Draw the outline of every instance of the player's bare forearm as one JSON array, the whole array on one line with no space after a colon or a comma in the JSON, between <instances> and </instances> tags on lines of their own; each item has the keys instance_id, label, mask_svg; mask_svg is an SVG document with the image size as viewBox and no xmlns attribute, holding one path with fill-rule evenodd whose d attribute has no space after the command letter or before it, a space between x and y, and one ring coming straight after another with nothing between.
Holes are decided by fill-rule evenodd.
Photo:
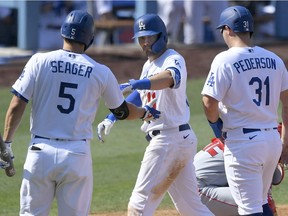
<instances>
[{"instance_id":1,"label":"player's bare forearm","mask_svg":"<svg viewBox=\"0 0 288 216\"><path fill-rule=\"evenodd\" d=\"M151 90L159 90L167 88L169 88L174 85L173 77L172 76L170 71L167 70L163 72L153 76L149 78L151 82Z\"/></svg>"},{"instance_id":2,"label":"player's bare forearm","mask_svg":"<svg viewBox=\"0 0 288 216\"><path fill-rule=\"evenodd\" d=\"M282 134L281 132L282 137L281 137L283 144L283 148L281 158L281 162L285 163L283 164L288 164L288 90L281 92L280 98L282 103Z\"/></svg>"},{"instance_id":3,"label":"player's bare forearm","mask_svg":"<svg viewBox=\"0 0 288 216\"><path fill-rule=\"evenodd\" d=\"M6 114L4 130L3 139L6 141L12 141L13 137L13 136L21 121L21 119L25 110L27 103L21 99L15 96L13 96Z\"/></svg>"},{"instance_id":4,"label":"player's bare forearm","mask_svg":"<svg viewBox=\"0 0 288 216\"><path fill-rule=\"evenodd\" d=\"M131 103L127 103L129 110L129 116L125 119L128 120L139 119L144 116L144 115L146 111L144 108L135 106L135 105Z\"/></svg>"},{"instance_id":5,"label":"player's bare forearm","mask_svg":"<svg viewBox=\"0 0 288 216\"><path fill-rule=\"evenodd\" d=\"M219 117L218 104L219 102L215 99L207 95L205 95L202 97L202 101L203 107L207 120L213 123L217 121Z\"/></svg>"}]
</instances>

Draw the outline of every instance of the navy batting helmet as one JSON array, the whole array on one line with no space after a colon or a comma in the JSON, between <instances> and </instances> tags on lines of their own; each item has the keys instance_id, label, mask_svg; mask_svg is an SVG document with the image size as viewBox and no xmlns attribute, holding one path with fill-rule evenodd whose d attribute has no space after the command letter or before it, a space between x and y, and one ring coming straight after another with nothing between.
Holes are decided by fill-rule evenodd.
<instances>
[{"instance_id":1,"label":"navy batting helmet","mask_svg":"<svg viewBox=\"0 0 288 216\"><path fill-rule=\"evenodd\" d=\"M94 37L94 20L92 16L88 13L86 11L78 10L74 10L69 13L61 27L61 33L62 37L78 42L83 43L85 46L85 50L93 43Z\"/></svg>"},{"instance_id":2,"label":"navy batting helmet","mask_svg":"<svg viewBox=\"0 0 288 216\"><path fill-rule=\"evenodd\" d=\"M221 29L225 26L227 26L235 32L252 32L254 31L254 27L253 18L249 10L246 8L242 6L231 6L226 9L221 13L219 23L220 23L217 29Z\"/></svg>"},{"instance_id":3,"label":"navy batting helmet","mask_svg":"<svg viewBox=\"0 0 288 216\"><path fill-rule=\"evenodd\" d=\"M159 16L155 14L145 14L137 19L134 24L134 34L133 38L136 38L144 36L150 36L154 35L159 34L159 38L157 40L152 46L151 48L154 53L157 53L161 51L166 47L168 38L167 37L167 32L165 24Z\"/></svg>"}]
</instances>

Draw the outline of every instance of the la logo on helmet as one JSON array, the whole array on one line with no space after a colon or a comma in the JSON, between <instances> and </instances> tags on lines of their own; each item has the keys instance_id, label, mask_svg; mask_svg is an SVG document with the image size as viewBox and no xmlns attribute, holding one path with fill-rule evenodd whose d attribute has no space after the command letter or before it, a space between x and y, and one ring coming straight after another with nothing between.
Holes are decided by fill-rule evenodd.
<instances>
[{"instance_id":1,"label":"la logo on helmet","mask_svg":"<svg viewBox=\"0 0 288 216\"><path fill-rule=\"evenodd\" d=\"M144 23L142 22L144 21L140 21L139 24L139 30L142 31L140 30L145 30L146 28Z\"/></svg>"}]
</instances>

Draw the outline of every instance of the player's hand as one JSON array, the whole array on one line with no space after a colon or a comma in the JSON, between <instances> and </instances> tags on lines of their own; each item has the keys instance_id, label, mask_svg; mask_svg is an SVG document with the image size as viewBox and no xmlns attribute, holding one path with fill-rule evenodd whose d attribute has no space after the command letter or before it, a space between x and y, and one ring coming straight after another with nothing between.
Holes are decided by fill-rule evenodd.
<instances>
[{"instance_id":1,"label":"player's hand","mask_svg":"<svg viewBox=\"0 0 288 216\"><path fill-rule=\"evenodd\" d=\"M156 104L157 98L155 98L146 105L144 107L146 111L144 115L141 119L144 121L153 121L161 117L160 116L161 112L152 107Z\"/></svg>"},{"instance_id":2,"label":"player's hand","mask_svg":"<svg viewBox=\"0 0 288 216\"><path fill-rule=\"evenodd\" d=\"M126 83L120 84L120 88L123 93L124 94L129 93L130 91L130 94L133 90L140 89L138 90L150 89L151 87L151 82L148 78L144 78L140 80L138 80L130 79L128 83Z\"/></svg>"},{"instance_id":3,"label":"player's hand","mask_svg":"<svg viewBox=\"0 0 288 216\"><path fill-rule=\"evenodd\" d=\"M285 141L282 146L283 146L282 153L280 158L280 162L284 165L285 170L287 169L288 161L288 142L286 141Z\"/></svg>"},{"instance_id":4,"label":"player's hand","mask_svg":"<svg viewBox=\"0 0 288 216\"><path fill-rule=\"evenodd\" d=\"M12 149L12 142L4 142L4 143L6 146L6 148L8 152L9 153L12 160L14 160L15 157L14 156Z\"/></svg>"},{"instance_id":5,"label":"player's hand","mask_svg":"<svg viewBox=\"0 0 288 216\"><path fill-rule=\"evenodd\" d=\"M109 134L112 127L113 127L114 123L113 121L107 118L105 118L102 122L98 124L97 128L97 132L99 141L103 143L104 141L102 137L102 134L108 135Z\"/></svg>"},{"instance_id":6,"label":"player's hand","mask_svg":"<svg viewBox=\"0 0 288 216\"><path fill-rule=\"evenodd\" d=\"M133 91L132 86L130 83L123 83L119 85L121 92L122 90L123 95L129 94Z\"/></svg>"},{"instance_id":7,"label":"player's hand","mask_svg":"<svg viewBox=\"0 0 288 216\"><path fill-rule=\"evenodd\" d=\"M7 162L3 160L2 159L0 156L0 168L5 169L10 166L10 163Z\"/></svg>"}]
</instances>

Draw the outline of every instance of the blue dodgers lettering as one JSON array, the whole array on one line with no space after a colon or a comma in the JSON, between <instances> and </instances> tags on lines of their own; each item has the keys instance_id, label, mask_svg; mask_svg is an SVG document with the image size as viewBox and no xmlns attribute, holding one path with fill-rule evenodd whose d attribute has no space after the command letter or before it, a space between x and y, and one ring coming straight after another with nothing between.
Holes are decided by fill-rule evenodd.
<instances>
[{"instance_id":1,"label":"blue dodgers lettering","mask_svg":"<svg viewBox=\"0 0 288 216\"><path fill-rule=\"evenodd\" d=\"M259 69L271 69L276 70L276 60L272 58L246 58L248 59L241 60L233 64L234 68L236 69L238 73L244 72L248 70Z\"/></svg>"},{"instance_id":2,"label":"blue dodgers lettering","mask_svg":"<svg viewBox=\"0 0 288 216\"><path fill-rule=\"evenodd\" d=\"M90 78L90 75L93 69L91 66L84 65L80 64L73 63L61 61L51 61L51 72L54 73L62 73L76 75L85 77Z\"/></svg>"}]
</instances>

